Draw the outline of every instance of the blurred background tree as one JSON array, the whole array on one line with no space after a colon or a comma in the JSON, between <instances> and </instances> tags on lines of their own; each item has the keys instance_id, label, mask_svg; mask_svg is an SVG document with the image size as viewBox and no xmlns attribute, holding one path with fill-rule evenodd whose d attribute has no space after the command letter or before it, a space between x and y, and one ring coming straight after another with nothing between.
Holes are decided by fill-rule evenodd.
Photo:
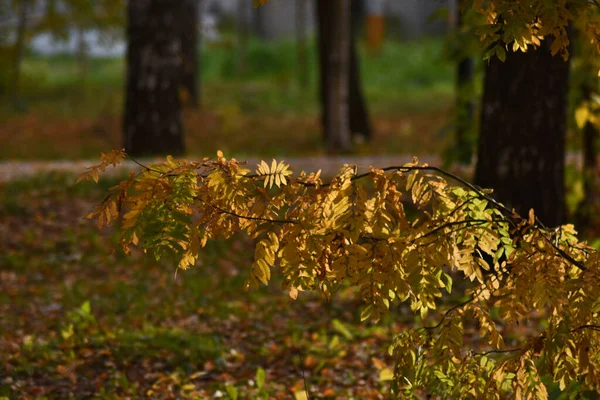
<instances>
[{"instance_id":1,"label":"blurred background tree","mask_svg":"<svg viewBox=\"0 0 600 400\"><path fill-rule=\"evenodd\" d=\"M0 114L7 122L0 131L6 144L1 157L89 157L104 149L134 143L125 133L137 120L147 120L142 130L162 139L155 141L140 138L148 155L183 151L183 136L190 155L206 154L219 148L248 155L308 155L338 153L405 155L422 154L449 165L460 164L467 175L477 166L478 182L512 193L509 203L517 205L523 192L498 180L500 150L512 145L510 166L522 170L531 159L520 152L526 139L506 136L539 125L529 112L497 111L492 119L490 103L510 108L515 97L498 93L508 89L503 73L513 58L508 51L506 64L496 62L496 45L490 65L480 60L484 51L479 40L479 30L486 22L484 14L473 11L474 2L467 0L404 3L384 0L351 0L347 22L350 28L348 59L331 69L331 56L336 36L330 33L338 18L332 2L302 0L269 2L267 7L253 8L252 0L190 0L164 11L176 15L179 49L172 54L180 67L164 67L177 89L168 95L147 92L131 101L134 86L126 80L133 75L135 62L126 62L125 3L121 0L11 0L0 16L1 60L0 87L11 108L2 107ZM560 76L583 76L581 65L589 64L588 84L573 83L559 91L568 90L568 99L554 104L553 114L565 114L564 121L545 121L559 131L554 142L532 136L528 146L547 158L549 141L558 146L544 165L556 165L553 181L556 203L547 207L558 210L566 192L566 215L572 216L590 196L595 169L596 141L591 139L594 118L586 118L586 127L575 124L575 109L582 117L585 103L593 116L596 79L591 53L575 52L571 62L577 67L575 72L562 71ZM332 140L330 109L337 80L330 78L341 65L348 69L347 86L337 98L346 98L335 126L349 125ZM153 123L153 112L130 111L153 98L166 104L157 108L161 120L181 121L174 124ZM496 122L510 117L516 125L504 134ZM541 94L531 95L528 107L541 107ZM140 48L140 38L129 34L129 48ZM177 140L172 140L167 126L177 126ZM559 166L565 152L572 168ZM527 57L519 55L515 65L526 65ZM567 143L561 151L560 138ZM528 69L513 67L521 73Z\"/></svg>"}]
</instances>

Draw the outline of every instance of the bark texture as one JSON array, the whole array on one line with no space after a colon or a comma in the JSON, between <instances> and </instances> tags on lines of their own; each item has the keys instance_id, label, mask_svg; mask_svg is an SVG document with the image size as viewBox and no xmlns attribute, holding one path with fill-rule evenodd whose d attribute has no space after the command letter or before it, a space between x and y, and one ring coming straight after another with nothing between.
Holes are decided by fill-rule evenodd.
<instances>
[{"instance_id":1,"label":"bark texture","mask_svg":"<svg viewBox=\"0 0 600 400\"><path fill-rule=\"evenodd\" d=\"M128 17L127 36L127 60L126 95L124 118L124 147L128 153L135 156L164 154L181 155L184 151L183 124L179 91L182 86L182 30L180 21L182 1L160 0L129 0L127 8Z\"/></svg>"},{"instance_id":2,"label":"bark texture","mask_svg":"<svg viewBox=\"0 0 600 400\"><path fill-rule=\"evenodd\" d=\"M309 84L309 72L307 56L307 0L295 0L295 22L297 54L298 76L298 82L301 89L305 90Z\"/></svg>"},{"instance_id":3,"label":"bark texture","mask_svg":"<svg viewBox=\"0 0 600 400\"><path fill-rule=\"evenodd\" d=\"M182 3L181 9L182 13L180 20L182 27L182 35L181 39L182 47L182 75L183 86L187 91L189 98L188 104L195 108L199 107L200 101L200 97L198 77L198 69L199 19L200 0L180 0Z\"/></svg>"},{"instance_id":4,"label":"bark texture","mask_svg":"<svg viewBox=\"0 0 600 400\"><path fill-rule=\"evenodd\" d=\"M327 59L327 71L329 82L327 89L327 95L328 113L326 122L327 132L327 148L330 153L342 153L349 152L352 147L352 140L349 122L349 90L348 86L350 69L349 67L351 34L350 29L350 8L347 0L332 0L333 11L331 21L331 47Z\"/></svg>"},{"instance_id":5,"label":"bark texture","mask_svg":"<svg viewBox=\"0 0 600 400\"><path fill-rule=\"evenodd\" d=\"M474 61L470 56L459 60L456 73L456 105L457 109L456 118L456 139L457 159L459 163L467 165L471 164L473 152L470 136L473 128L474 106L472 96L472 87L474 72ZM456 2L456 26L459 36L464 23L463 9L464 7L464 0L460 0Z\"/></svg>"},{"instance_id":6,"label":"bark texture","mask_svg":"<svg viewBox=\"0 0 600 400\"><path fill-rule=\"evenodd\" d=\"M480 186L494 189L495 195L499 200L525 216L531 207L544 224L555 226L563 223L565 215L564 182L566 121L569 66L560 56L552 57L548 49L550 43L547 39L539 49L516 53L508 52L505 63L493 57L486 69L481 120L481 125L475 181Z\"/></svg>"},{"instance_id":7,"label":"bark texture","mask_svg":"<svg viewBox=\"0 0 600 400\"><path fill-rule=\"evenodd\" d=\"M349 48L348 98L350 133L361 136L364 140L369 140L371 136L371 125L362 90L359 69L359 63L356 46L356 37L360 28L361 14L361 0L351 0L351 17L349 17L351 24L350 33ZM320 89L320 96L322 108L321 116L324 141L328 141L329 134L327 123L330 108L328 98L328 90L330 83L332 70L328 67L334 39L332 22L335 18L334 1L328 1L316 0L316 6L318 21L319 67Z\"/></svg>"},{"instance_id":8,"label":"bark texture","mask_svg":"<svg viewBox=\"0 0 600 400\"><path fill-rule=\"evenodd\" d=\"M586 228L594 223L599 221L600 203L600 171L597 164L598 146L598 142L600 139L600 134L595 124L588 119L583 128L583 141L582 145L583 161L583 183L584 195L582 200L578 206L576 213L576 223L579 228ZM598 92L598 81L596 75L596 71L593 64L584 66L584 72L586 76L580 87L583 101L590 103L593 101L593 94Z\"/></svg>"}]
</instances>

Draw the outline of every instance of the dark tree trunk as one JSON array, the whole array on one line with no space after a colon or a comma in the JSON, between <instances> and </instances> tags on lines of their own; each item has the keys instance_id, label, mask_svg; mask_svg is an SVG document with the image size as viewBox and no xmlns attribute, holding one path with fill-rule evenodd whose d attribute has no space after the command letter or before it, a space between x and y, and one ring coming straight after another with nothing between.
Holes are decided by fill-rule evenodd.
<instances>
[{"instance_id":1,"label":"dark tree trunk","mask_svg":"<svg viewBox=\"0 0 600 400\"><path fill-rule=\"evenodd\" d=\"M183 73L182 79L183 85L187 92L189 97L189 103L192 107L197 108L200 102L198 83L198 54L199 32L199 0L178 0L182 2L182 16L180 22L182 25L182 39L181 37L183 59L182 63Z\"/></svg>"},{"instance_id":2,"label":"dark tree trunk","mask_svg":"<svg viewBox=\"0 0 600 400\"><path fill-rule=\"evenodd\" d=\"M371 138L371 127L368 114L363 95L359 73L359 66L356 45L356 37L358 33L360 24L360 5L362 0L352 0L351 13L351 36L349 54L349 72L348 76L350 120L350 132L360 135L367 140ZM319 71L320 83L320 96L322 108L321 116L324 140L327 142L329 135L326 121L328 120L329 110L327 95L329 85L328 64L328 58L331 52L333 38L332 31L332 22L334 11L333 1L316 0L318 22Z\"/></svg>"},{"instance_id":3,"label":"dark tree trunk","mask_svg":"<svg viewBox=\"0 0 600 400\"><path fill-rule=\"evenodd\" d=\"M532 207L541 221L550 226L562 224L565 216L564 181L566 118L569 69L569 62L565 62L560 56L552 57L548 49L550 43L546 39L540 49L514 53L508 52L504 63L493 56L486 69L481 120L481 126L475 182L480 186L494 189L496 198L525 216Z\"/></svg>"},{"instance_id":4,"label":"dark tree trunk","mask_svg":"<svg viewBox=\"0 0 600 400\"><path fill-rule=\"evenodd\" d=\"M308 78L309 74L307 56L307 0L295 0L296 8L296 36L297 54L298 76L298 82L301 89L304 90L309 86Z\"/></svg>"},{"instance_id":5,"label":"dark tree trunk","mask_svg":"<svg viewBox=\"0 0 600 400\"><path fill-rule=\"evenodd\" d=\"M371 137L371 126L367 109L362 90L356 42L360 31L361 23L364 19L363 0L352 0L351 4L352 10L350 61L349 91L350 111L350 128L352 133L358 135L368 141Z\"/></svg>"},{"instance_id":6,"label":"dark tree trunk","mask_svg":"<svg viewBox=\"0 0 600 400\"><path fill-rule=\"evenodd\" d=\"M182 3L169 0L129 0L127 9L128 15L127 37L128 41L127 52L127 76L124 121L124 147L129 154L137 156L142 155L167 154L179 155L184 152L183 125L179 90L182 84L181 73L182 46L181 41L181 24L178 19L181 14L180 8Z\"/></svg>"},{"instance_id":7,"label":"dark tree trunk","mask_svg":"<svg viewBox=\"0 0 600 400\"><path fill-rule=\"evenodd\" d=\"M472 58L468 57L460 59L457 66L456 97L456 138L457 158L459 163L467 165L471 164L473 151L471 144L470 135L473 128L473 111L474 107L472 97L472 86L474 71L474 63ZM463 20L462 5L465 0L458 0L456 3L456 24L459 37L462 36L460 32L464 22Z\"/></svg>"},{"instance_id":8,"label":"dark tree trunk","mask_svg":"<svg viewBox=\"0 0 600 400\"><path fill-rule=\"evenodd\" d=\"M315 0L315 4L317 13L317 38L318 44L319 78L319 92L321 108L321 120L323 139L326 143L328 135L326 122L329 114L329 105L327 99L327 89L329 86L329 81L327 72L328 60L328 56L330 52L331 44L331 27L330 23L333 13L331 1Z\"/></svg>"},{"instance_id":9,"label":"dark tree trunk","mask_svg":"<svg viewBox=\"0 0 600 400\"><path fill-rule=\"evenodd\" d=\"M347 0L332 0L332 17L329 23L331 27L331 45L329 54L327 58L327 71L329 83L326 89L328 112L326 123L327 137L327 148L330 153L345 153L350 151L352 147L352 140L349 122L349 70L351 33L350 6Z\"/></svg>"},{"instance_id":10,"label":"dark tree trunk","mask_svg":"<svg viewBox=\"0 0 600 400\"><path fill-rule=\"evenodd\" d=\"M25 53L26 37L28 8L30 5L30 0L21 0L18 4L18 22L15 41L13 48L13 55L12 78L9 91L14 106L18 106L20 102L20 91L21 71L22 61Z\"/></svg>"},{"instance_id":11,"label":"dark tree trunk","mask_svg":"<svg viewBox=\"0 0 600 400\"><path fill-rule=\"evenodd\" d=\"M584 228L599 220L600 204L600 176L597 165L598 143L600 135L596 126L592 122L587 120L583 128L583 176L584 196L578 207L576 214L577 227ZM587 74L584 81L581 85L582 100L589 104L593 101L592 96L598 89L598 83L593 65L587 65L583 72Z\"/></svg>"}]
</instances>

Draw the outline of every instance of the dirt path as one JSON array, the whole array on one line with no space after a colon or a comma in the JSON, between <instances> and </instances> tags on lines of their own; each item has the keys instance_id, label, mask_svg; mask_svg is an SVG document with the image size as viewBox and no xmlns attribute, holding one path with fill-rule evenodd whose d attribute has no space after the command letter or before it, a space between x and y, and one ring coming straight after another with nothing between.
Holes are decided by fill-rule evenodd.
<instances>
[{"instance_id":1,"label":"dirt path","mask_svg":"<svg viewBox=\"0 0 600 400\"><path fill-rule=\"evenodd\" d=\"M334 175L342 165L346 163L359 166L359 170L366 170L371 165L378 167L383 167L395 165L400 165L412 161L412 156L406 155L401 155L387 156L349 156L329 157L325 156L305 157L285 157L278 159L289 163L295 172L305 171L309 172L321 169L324 175ZM84 171L86 167L99 162L95 160L66 161L0 161L0 182L24 178L38 173L54 171L79 173ZM118 167L107 171L114 173L138 170L139 166L130 160ZM442 162L438 156L425 156L418 161L438 165ZM246 160L251 169L261 160L253 157ZM144 164L160 162L161 158L139 160ZM271 160L266 157L266 161Z\"/></svg>"},{"instance_id":2,"label":"dirt path","mask_svg":"<svg viewBox=\"0 0 600 400\"><path fill-rule=\"evenodd\" d=\"M330 176L338 172L340 167L344 164L358 165L360 171L366 171L370 165L380 168L397 165L401 165L412 160L412 155L372 155L370 156L324 156L302 157L286 157L278 158L278 161L282 160L290 164L293 171L298 172L302 171L311 172L321 169L323 174ZM84 171L86 167L98 163L98 160L58 161L15 161L0 161L0 182L25 178L37 173L54 171L79 173ZM140 168L133 161L128 161L118 167L109 171L113 173L135 171ZM441 157L434 155L424 155L419 158L419 163L427 163L431 165L441 166L442 162ZM567 164L581 165L581 155L576 153L569 153L566 158ZM248 165L252 168L261 160L252 156L251 158L247 159ZM144 164L160 162L162 158L139 160ZM472 166L459 169L468 173ZM265 158L267 162L271 158Z\"/></svg>"}]
</instances>

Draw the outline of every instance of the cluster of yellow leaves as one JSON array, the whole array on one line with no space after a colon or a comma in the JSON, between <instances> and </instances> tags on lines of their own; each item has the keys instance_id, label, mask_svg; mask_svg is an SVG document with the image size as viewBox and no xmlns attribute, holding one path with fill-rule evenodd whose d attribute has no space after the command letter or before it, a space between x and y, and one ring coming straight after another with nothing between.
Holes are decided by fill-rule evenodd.
<instances>
[{"instance_id":1,"label":"cluster of yellow leaves","mask_svg":"<svg viewBox=\"0 0 600 400\"><path fill-rule=\"evenodd\" d=\"M576 22L585 24L584 30L592 41L597 41L598 35L597 21L598 5L593 2L585 0L562 0L558 1L536 0L468 0L465 5L465 9L471 10L483 16L485 21L476 31L482 42L483 47L488 49L485 58L497 55L502 61L506 56L506 50L526 52L529 47L538 48L544 39L551 40L550 49L553 55L560 54L566 59L569 53L569 24Z\"/></svg>"},{"instance_id":2,"label":"cluster of yellow leaves","mask_svg":"<svg viewBox=\"0 0 600 400\"><path fill-rule=\"evenodd\" d=\"M533 211L526 219L516 215L483 191L441 170L417 162L359 173L355 166L345 165L329 183L322 182L319 172L295 176L283 162L259 163L255 174L235 159L227 160L220 151L216 158L193 162L168 159L163 163L149 166L112 190L112 194L90 215L105 225L123 216L122 247L139 246L159 257L168 253L180 257L179 268L192 267L206 241L242 232L256 241L255 258L248 273L247 288L269 283L273 271L281 273L290 297L295 298L303 291L319 291L331 297L341 285L354 286L365 304L361 319L378 320L394 303L407 302L422 321L399 336L389 350L396 359L394 386L397 393L410 394L419 387L452 398L548 397L540 376L546 375L565 388L574 382L595 390L600 382L600 255L595 250L578 241L572 225L549 230L538 225ZM527 323L533 312L543 316L547 327L538 327L520 339L505 340L512 326ZM466 335L476 335L477 348L469 347L462 338ZM103 166L122 158L121 152L103 158ZM409 217L404 207L417 207L416 216Z\"/></svg>"},{"instance_id":3,"label":"cluster of yellow leaves","mask_svg":"<svg viewBox=\"0 0 600 400\"><path fill-rule=\"evenodd\" d=\"M275 183L279 188L282 185L288 184L287 183L286 177L293 173L287 169L290 167L282 162L278 163L273 159L271 167L263 160L257 167L256 174L260 176L265 176L264 185L265 188L269 187L269 190Z\"/></svg>"},{"instance_id":4,"label":"cluster of yellow leaves","mask_svg":"<svg viewBox=\"0 0 600 400\"><path fill-rule=\"evenodd\" d=\"M482 24L474 31L481 39L483 49L487 49L485 59L495 56L504 61L507 50L525 52L529 47L538 48L544 39L551 39L550 49L553 55L560 54L566 59L569 54L569 24L576 22L583 25L583 30L600 54L600 3L590 0L467 0L463 2L463 11L472 11L483 16ZM254 0L254 6L258 7L267 4L268 0Z\"/></svg>"},{"instance_id":5,"label":"cluster of yellow leaves","mask_svg":"<svg viewBox=\"0 0 600 400\"><path fill-rule=\"evenodd\" d=\"M84 180L89 181L93 179L97 184L99 180L99 176L100 172L104 172L107 167L119 165L126 157L125 148L120 150L113 150L107 154L103 153L100 153L101 163L90 167L86 167L87 171L85 173L81 174L77 182Z\"/></svg>"}]
</instances>

